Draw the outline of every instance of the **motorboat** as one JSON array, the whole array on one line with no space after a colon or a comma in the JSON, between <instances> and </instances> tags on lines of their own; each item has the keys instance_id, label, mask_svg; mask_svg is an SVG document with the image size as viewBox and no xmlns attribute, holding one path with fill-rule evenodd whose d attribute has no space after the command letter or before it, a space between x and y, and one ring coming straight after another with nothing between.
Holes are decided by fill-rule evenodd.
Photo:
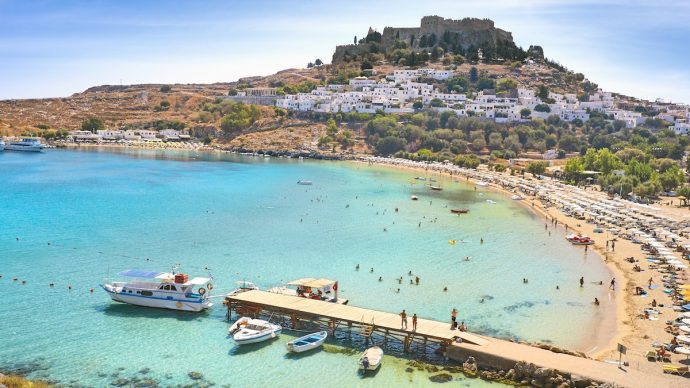
<instances>
[{"instance_id":1,"label":"motorboat","mask_svg":"<svg viewBox=\"0 0 690 388\"><path fill-rule=\"evenodd\" d=\"M490 200L492 199L488 199L487 198L486 203L492 204L496 204L496 201Z\"/></svg>"},{"instance_id":2,"label":"motorboat","mask_svg":"<svg viewBox=\"0 0 690 388\"><path fill-rule=\"evenodd\" d=\"M442 191L442 187L433 185L431 185L429 186L431 190L440 191Z\"/></svg>"},{"instance_id":3,"label":"motorboat","mask_svg":"<svg viewBox=\"0 0 690 388\"><path fill-rule=\"evenodd\" d=\"M287 343L286 346L289 352L299 353L315 349L321 346L325 341L327 337L327 331L322 331L310 334L296 339Z\"/></svg>"},{"instance_id":4,"label":"motorboat","mask_svg":"<svg viewBox=\"0 0 690 388\"><path fill-rule=\"evenodd\" d=\"M306 180L298 180L297 183L299 185L312 185L313 183L312 181Z\"/></svg>"},{"instance_id":5,"label":"motorboat","mask_svg":"<svg viewBox=\"0 0 690 388\"><path fill-rule=\"evenodd\" d=\"M259 319L255 319L248 317L242 317L228 330L233 337L233 340L239 345L262 342L278 337L282 330L281 326L277 324L273 324L267 321Z\"/></svg>"},{"instance_id":6,"label":"motorboat","mask_svg":"<svg viewBox=\"0 0 690 388\"><path fill-rule=\"evenodd\" d=\"M426 179L426 178L419 176L414 178L414 179L421 181L425 181Z\"/></svg>"},{"instance_id":7,"label":"motorboat","mask_svg":"<svg viewBox=\"0 0 690 388\"><path fill-rule=\"evenodd\" d=\"M0 151L3 151L5 147L5 143L1 138L0 140Z\"/></svg>"},{"instance_id":8,"label":"motorboat","mask_svg":"<svg viewBox=\"0 0 690 388\"><path fill-rule=\"evenodd\" d=\"M374 346L365 350L358 360L359 368L364 372L369 371L373 371L379 368L381 364L383 356L383 351L379 346Z\"/></svg>"},{"instance_id":9,"label":"motorboat","mask_svg":"<svg viewBox=\"0 0 690 388\"><path fill-rule=\"evenodd\" d=\"M485 181L480 181L476 183L476 185L481 187L485 187L489 185L489 183Z\"/></svg>"},{"instance_id":10,"label":"motorboat","mask_svg":"<svg viewBox=\"0 0 690 388\"><path fill-rule=\"evenodd\" d=\"M515 194L511 196L511 199L514 200L521 200L525 199L521 196L517 194Z\"/></svg>"},{"instance_id":11,"label":"motorboat","mask_svg":"<svg viewBox=\"0 0 690 388\"><path fill-rule=\"evenodd\" d=\"M210 300L210 291L214 288L209 278L197 277L189 280L188 274L171 272L161 272L131 269L118 273L120 277L134 278L134 280L123 282L109 282L100 286L107 292L113 301L141 306L186 311L198 312L209 308L213 305Z\"/></svg>"},{"instance_id":12,"label":"motorboat","mask_svg":"<svg viewBox=\"0 0 690 388\"><path fill-rule=\"evenodd\" d=\"M245 281L238 281L237 283L236 281L237 288L234 289L234 290L227 294L227 296L234 296L243 292L254 290L259 290L258 286L251 282Z\"/></svg>"},{"instance_id":13,"label":"motorboat","mask_svg":"<svg viewBox=\"0 0 690 388\"><path fill-rule=\"evenodd\" d=\"M469 209L465 208L456 208L449 210L452 212L450 213L459 214L465 214L469 212Z\"/></svg>"},{"instance_id":14,"label":"motorboat","mask_svg":"<svg viewBox=\"0 0 690 388\"><path fill-rule=\"evenodd\" d=\"M41 152L46 146L42 144L39 138L27 137L28 138L23 138L19 141L15 142L11 142L3 147L6 150L18 151L33 152Z\"/></svg>"},{"instance_id":15,"label":"motorboat","mask_svg":"<svg viewBox=\"0 0 690 388\"><path fill-rule=\"evenodd\" d=\"M418 197L414 195L413 195L409 198L412 198L410 199L414 201L418 200Z\"/></svg>"}]
</instances>

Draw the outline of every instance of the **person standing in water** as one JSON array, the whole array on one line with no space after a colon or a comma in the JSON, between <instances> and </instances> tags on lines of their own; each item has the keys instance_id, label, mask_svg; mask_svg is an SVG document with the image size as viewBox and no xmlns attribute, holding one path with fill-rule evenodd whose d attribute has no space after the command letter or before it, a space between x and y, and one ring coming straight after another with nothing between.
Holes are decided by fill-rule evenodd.
<instances>
[{"instance_id":1,"label":"person standing in water","mask_svg":"<svg viewBox=\"0 0 690 388\"><path fill-rule=\"evenodd\" d=\"M580 287L583 287L584 285L584 277L581 277L580 280Z\"/></svg>"},{"instance_id":2,"label":"person standing in water","mask_svg":"<svg viewBox=\"0 0 690 388\"><path fill-rule=\"evenodd\" d=\"M456 323L457 317L458 312L456 308L453 308L451 314L451 328L455 329L454 328L456 327Z\"/></svg>"},{"instance_id":3,"label":"person standing in water","mask_svg":"<svg viewBox=\"0 0 690 388\"><path fill-rule=\"evenodd\" d=\"M615 291L615 278L611 278L613 279L611 280L609 289L611 289Z\"/></svg>"}]
</instances>

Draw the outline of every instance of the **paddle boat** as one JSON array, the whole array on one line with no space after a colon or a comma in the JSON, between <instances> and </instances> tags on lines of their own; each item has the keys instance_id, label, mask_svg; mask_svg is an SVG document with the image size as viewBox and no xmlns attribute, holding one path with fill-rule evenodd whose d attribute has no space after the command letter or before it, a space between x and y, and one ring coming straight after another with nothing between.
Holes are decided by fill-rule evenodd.
<instances>
[{"instance_id":1,"label":"paddle boat","mask_svg":"<svg viewBox=\"0 0 690 388\"><path fill-rule=\"evenodd\" d=\"M465 208L456 208L454 209L450 209L451 213L458 214L465 214L469 212L469 209Z\"/></svg>"},{"instance_id":2,"label":"paddle boat","mask_svg":"<svg viewBox=\"0 0 690 388\"><path fill-rule=\"evenodd\" d=\"M288 352L300 353L318 348L324 343L327 337L327 331L322 331L310 334L296 339L287 343L286 345Z\"/></svg>"},{"instance_id":3,"label":"paddle boat","mask_svg":"<svg viewBox=\"0 0 690 388\"><path fill-rule=\"evenodd\" d=\"M130 269L117 274L123 277L134 278L135 280L124 282L112 282L101 285L102 289L107 292L113 301L148 307L162 308L176 310L197 312L213 307L209 297L210 292L213 288L209 278L197 277L190 280L187 274L175 272L174 267L172 272L160 272Z\"/></svg>"},{"instance_id":4,"label":"paddle boat","mask_svg":"<svg viewBox=\"0 0 690 388\"><path fill-rule=\"evenodd\" d=\"M374 346L369 348L363 352L358 361L359 367L365 374L367 370L368 371L373 371L379 368L381 364L383 356L383 351L379 346Z\"/></svg>"},{"instance_id":5,"label":"paddle boat","mask_svg":"<svg viewBox=\"0 0 690 388\"><path fill-rule=\"evenodd\" d=\"M571 244L576 245L590 245L594 244L594 240L593 240L589 237L584 235L580 235L573 234L566 236L566 238Z\"/></svg>"},{"instance_id":6,"label":"paddle boat","mask_svg":"<svg viewBox=\"0 0 690 388\"><path fill-rule=\"evenodd\" d=\"M233 336L233 340L239 345L262 342L278 337L282 330L281 326L264 320L247 317L242 317L229 329L229 333Z\"/></svg>"}]
</instances>

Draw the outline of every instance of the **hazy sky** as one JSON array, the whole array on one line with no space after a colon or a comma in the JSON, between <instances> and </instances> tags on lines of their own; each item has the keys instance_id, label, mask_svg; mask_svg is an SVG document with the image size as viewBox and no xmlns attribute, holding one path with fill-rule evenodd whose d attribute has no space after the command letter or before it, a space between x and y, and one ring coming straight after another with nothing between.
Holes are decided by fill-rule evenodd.
<instances>
[{"instance_id":1,"label":"hazy sky","mask_svg":"<svg viewBox=\"0 0 690 388\"><path fill-rule=\"evenodd\" d=\"M381 30L386 26L416 27L422 16L435 14L448 18L476 17L493 19L498 27L512 32L516 43L526 48L531 44L541 44L547 56L586 76L607 90L650 99L661 98L690 103L690 1L491 0L363 1L308 0L188 1L102 0L76 1L0 0L0 99L64 96L101 84L167 83L203 83L235 80L241 76L266 75L289 67L303 67L318 57L329 64L335 45L351 43L354 35L362 37L370 26Z\"/></svg>"}]
</instances>

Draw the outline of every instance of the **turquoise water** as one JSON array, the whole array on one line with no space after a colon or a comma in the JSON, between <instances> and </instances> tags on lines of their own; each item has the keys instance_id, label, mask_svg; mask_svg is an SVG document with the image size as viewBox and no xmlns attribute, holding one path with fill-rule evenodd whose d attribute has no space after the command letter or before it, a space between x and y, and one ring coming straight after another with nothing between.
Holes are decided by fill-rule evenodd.
<instances>
[{"instance_id":1,"label":"turquoise water","mask_svg":"<svg viewBox=\"0 0 690 388\"><path fill-rule=\"evenodd\" d=\"M192 314L115 304L97 287L110 275L127 268L166 270L176 263L193 275L203 275L203 267L211 268L218 292L231 289L236 280L246 279L268 288L299 277L327 277L340 280L340 293L354 305L390 311L406 310L428 318L448 321L451 308L457 307L470 330L501 337L544 341L579 350L591 335L588 329L601 319L609 300L606 288L589 284L611 278L598 257L566 243L563 230L544 231L544 222L524 206L500 194L475 190L469 185L441 179L442 192L429 191L423 184L411 179L415 173L348 163L269 159L214 153L143 151L80 152L51 149L43 154L0 153L0 288L0 370L16 370L69 385L104 386L118 379L152 379L165 386L191 384L188 372L202 371L205 383L239 386L270 383L274 386L293 386L309 381L323 381L336 386L430 384L428 372L404 372L406 360L387 356L385 365L375 377L362 379L355 374L357 354L340 352L351 347L361 351L362 343L338 339L325 350L299 358L286 358L284 343L293 337L285 332L276 342L239 349L226 337L227 325L220 302L208 313ZM449 213L449 207L470 207L470 213L459 217ZM421 278L420 286L409 285L408 270ZM487 383L454 376L465 385L480 386ZM598 311L590 305L595 296L604 302ZM313 180L314 186L296 185L298 179ZM579 276L585 276L587 287L579 288ZM419 195L419 201L412 202L409 195Z\"/></svg>"}]
</instances>

